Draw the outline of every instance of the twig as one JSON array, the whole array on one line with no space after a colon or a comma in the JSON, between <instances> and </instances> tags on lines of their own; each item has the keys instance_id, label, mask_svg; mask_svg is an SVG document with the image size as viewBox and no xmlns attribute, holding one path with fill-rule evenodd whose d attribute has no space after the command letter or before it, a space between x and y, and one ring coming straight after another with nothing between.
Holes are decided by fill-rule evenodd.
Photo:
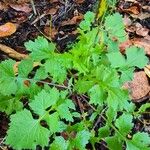
<instances>
[{"instance_id":1,"label":"twig","mask_svg":"<svg viewBox=\"0 0 150 150\"><path fill-rule=\"evenodd\" d=\"M4 143L5 137L4 138L0 138L2 139L0 143L0 148L3 150L4 150L6 149L2 147L3 143Z\"/></svg>"},{"instance_id":2,"label":"twig","mask_svg":"<svg viewBox=\"0 0 150 150\"><path fill-rule=\"evenodd\" d=\"M34 26L44 37L50 41L52 41L52 39L44 34L34 23Z\"/></svg>"},{"instance_id":3,"label":"twig","mask_svg":"<svg viewBox=\"0 0 150 150\"><path fill-rule=\"evenodd\" d=\"M29 56L25 54L21 54L17 52L13 49L5 45L1 44L0 45L0 51L2 51L7 54L8 54L8 56L15 59L20 60L24 59L28 57Z\"/></svg>"},{"instance_id":4,"label":"twig","mask_svg":"<svg viewBox=\"0 0 150 150\"><path fill-rule=\"evenodd\" d=\"M32 26L34 24L47 15L47 13L46 15L45 13L41 15L36 18L31 24Z\"/></svg>"},{"instance_id":5,"label":"twig","mask_svg":"<svg viewBox=\"0 0 150 150\"><path fill-rule=\"evenodd\" d=\"M81 113L84 114L84 111L82 107L84 106L82 105L80 100L78 99L81 98L77 96L77 100L80 110ZM83 118L84 120L84 117Z\"/></svg>"},{"instance_id":6,"label":"twig","mask_svg":"<svg viewBox=\"0 0 150 150\"><path fill-rule=\"evenodd\" d=\"M133 102L137 103L142 102L150 98L149 94L148 96L145 96L139 99L132 99Z\"/></svg>"},{"instance_id":7,"label":"twig","mask_svg":"<svg viewBox=\"0 0 150 150\"><path fill-rule=\"evenodd\" d=\"M34 3L34 1L32 0L30 0L33 10L34 14L37 15L36 9Z\"/></svg>"},{"instance_id":8,"label":"twig","mask_svg":"<svg viewBox=\"0 0 150 150\"><path fill-rule=\"evenodd\" d=\"M87 98L89 98L85 95L81 95L81 97L93 110L96 111L96 109L90 104L89 103L86 99ZM85 99L85 97L86 97L86 98Z\"/></svg>"},{"instance_id":9,"label":"twig","mask_svg":"<svg viewBox=\"0 0 150 150\"><path fill-rule=\"evenodd\" d=\"M18 78L25 80L31 81L32 82L33 81L39 83L48 84L46 85L54 86L60 88L68 89L68 87L64 85L54 84L56 83L51 83L44 81L43 81L32 79L27 78L17 77Z\"/></svg>"},{"instance_id":10,"label":"twig","mask_svg":"<svg viewBox=\"0 0 150 150\"><path fill-rule=\"evenodd\" d=\"M101 116L100 114L99 116L92 129L93 130L94 130L100 121L102 117Z\"/></svg>"}]
</instances>

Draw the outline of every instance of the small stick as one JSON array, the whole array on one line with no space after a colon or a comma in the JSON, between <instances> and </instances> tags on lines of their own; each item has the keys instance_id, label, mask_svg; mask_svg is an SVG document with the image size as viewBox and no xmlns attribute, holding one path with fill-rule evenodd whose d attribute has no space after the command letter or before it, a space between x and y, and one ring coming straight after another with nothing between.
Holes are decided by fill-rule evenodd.
<instances>
[{"instance_id":1,"label":"small stick","mask_svg":"<svg viewBox=\"0 0 150 150\"><path fill-rule=\"evenodd\" d=\"M34 3L34 1L32 0L30 0L33 10L34 14L37 15L36 9Z\"/></svg>"},{"instance_id":2,"label":"small stick","mask_svg":"<svg viewBox=\"0 0 150 150\"><path fill-rule=\"evenodd\" d=\"M2 51L7 54L8 54L8 56L15 59L20 60L24 59L28 57L29 56L25 54L21 54L17 52L13 49L3 44L0 44L0 51Z\"/></svg>"}]
</instances>

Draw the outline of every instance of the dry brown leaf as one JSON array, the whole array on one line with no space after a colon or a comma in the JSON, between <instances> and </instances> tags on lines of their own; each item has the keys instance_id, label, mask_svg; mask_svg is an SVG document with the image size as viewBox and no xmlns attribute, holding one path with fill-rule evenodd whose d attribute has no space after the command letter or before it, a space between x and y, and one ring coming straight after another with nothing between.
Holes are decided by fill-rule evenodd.
<instances>
[{"instance_id":1,"label":"dry brown leaf","mask_svg":"<svg viewBox=\"0 0 150 150\"><path fill-rule=\"evenodd\" d=\"M136 27L132 25L128 27L126 27L126 31L132 33L134 33L136 31Z\"/></svg>"},{"instance_id":2,"label":"dry brown leaf","mask_svg":"<svg viewBox=\"0 0 150 150\"><path fill-rule=\"evenodd\" d=\"M144 13L142 12L137 15L133 14L129 14L134 18L137 19L137 18L141 20L146 19L150 17L150 13Z\"/></svg>"},{"instance_id":3,"label":"dry brown leaf","mask_svg":"<svg viewBox=\"0 0 150 150\"><path fill-rule=\"evenodd\" d=\"M85 0L76 0L74 1L78 4L82 4Z\"/></svg>"},{"instance_id":4,"label":"dry brown leaf","mask_svg":"<svg viewBox=\"0 0 150 150\"><path fill-rule=\"evenodd\" d=\"M137 28L136 33L136 34L144 37L148 35L149 31L149 29L145 28Z\"/></svg>"},{"instance_id":5,"label":"dry brown leaf","mask_svg":"<svg viewBox=\"0 0 150 150\"><path fill-rule=\"evenodd\" d=\"M8 6L2 2L0 2L0 10L4 10L8 9Z\"/></svg>"},{"instance_id":6,"label":"dry brown leaf","mask_svg":"<svg viewBox=\"0 0 150 150\"><path fill-rule=\"evenodd\" d=\"M123 20L125 27L127 27L131 25L132 23L131 19L126 15L125 15L123 19Z\"/></svg>"},{"instance_id":7,"label":"dry brown leaf","mask_svg":"<svg viewBox=\"0 0 150 150\"><path fill-rule=\"evenodd\" d=\"M17 25L9 22L5 24L0 26L0 37L4 37L9 36L16 32L17 26Z\"/></svg>"},{"instance_id":8,"label":"dry brown leaf","mask_svg":"<svg viewBox=\"0 0 150 150\"><path fill-rule=\"evenodd\" d=\"M77 16L75 16L71 19L65 20L67 21L63 21L61 25L63 26L68 25L72 25L77 24L83 19L83 15L81 14Z\"/></svg>"},{"instance_id":9,"label":"dry brown leaf","mask_svg":"<svg viewBox=\"0 0 150 150\"><path fill-rule=\"evenodd\" d=\"M25 4L27 3L23 4L9 4L10 7L17 11L21 11L27 13L28 13L32 11L32 8L30 8L29 4Z\"/></svg>"},{"instance_id":10,"label":"dry brown leaf","mask_svg":"<svg viewBox=\"0 0 150 150\"><path fill-rule=\"evenodd\" d=\"M2 51L7 54L8 54L9 57L14 58L18 60L24 59L28 57L28 55L22 54L21 54L17 52L13 49L5 45L1 44L0 45L0 51Z\"/></svg>"},{"instance_id":11,"label":"dry brown leaf","mask_svg":"<svg viewBox=\"0 0 150 150\"><path fill-rule=\"evenodd\" d=\"M54 39L58 32L59 31L55 28L52 28L52 30L49 26L45 26L44 28L44 32L46 35L47 36L53 39Z\"/></svg>"},{"instance_id":12,"label":"dry brown leaf","mask_svg":"<svg viewBox=\"0 0 150 150\"><path fill-rule=\"evenodd\" d=\"M144 71L139 71L141 72L136 72L134 75L133 81L132 81L125 83L123 87L129 90L130 94L131 97L134 102L140 102L144 99L141 99L146 96L147 96L147 95L150 91L150 87L148 79Z\"/></svg>"},{"instance_id":13,"label":"dry brown leaf","mask_svg":"<svg viewBox=\"0 0 150 150\"><path fill-rule=\"evenodd\" d=\"M58 0L49 0L51 4L52 3L56 3L60 1Z\"/></svg>"},{"instance_id":14,"label":"dry brown leaf","mask_svg":"<svg viewBox=\"0 0 150 150\"><path fill-rule=\"evenodd\" d=\"M130 14L130 13L136 15L138 15L141 11L139 6L137 5L133 6L131 6L131 7L126 9L122 9L122 11L123 11Z\"/></svg>"},{"instance_id":15,"label":"dry brown leaf","mask_svg":"<svg viewBox=\"0 0 150 150\"><path fill-rule=\"evenodd\" d=\"M149 57L150 55L150 40L149 40L145 38L135 38L131 40L133 41L132 42L135 46L144 48L145 52Z\"/></svg>"},{"instance_id":16,"label":"dry brown leaf","mask_svg":"<svg viewBox=\"0 0 150 150\"><path fill-rule=\"evenodd\" d=\"M12 1L8 0L1 0L5 3L18 3L18 4L30 2L30 0L10 0Z\"/></svg>"},{"instance_id":17,"label":"dry brown leaf","mask_svg":"<svg viewBox=\"0 0 150 150\"><path fill-rule=\"evenodd\" d=\"M144 70L147 76L150 78L150 65L148 65L144 67Z\"/></svg>"},{"instance_id":18,"label":"dry brown leaf","mask_svg":"<svg viewBox=\"0 0 150 150\"><path fill-rule=\"evenodd\" d=\"M59 8L53 8L49 9L46 13L52 15L56 14L56 13L58 9Z\"/></svg>"},{"instance_id":19,"label":"dry brown leaf","mask_svg":"<svg viewBox=\"0 0 150 150\"><path fill-rule=\"evenodd\" d=\"M135 25L136 29L136 34L144 37L148 35L149 31L149 29L143 27L140 23L136 23Z\"/></svg>"},{"instance_id":20,"label":"dry brown leaf","mask_svg":"<svg viewBox=\"0 0 150 150\"><path fill-rule=\"evenodd\" d=\"M150 6L144 6L142 7L145 11L150 12Z\"/></svg>"}]
</instances>

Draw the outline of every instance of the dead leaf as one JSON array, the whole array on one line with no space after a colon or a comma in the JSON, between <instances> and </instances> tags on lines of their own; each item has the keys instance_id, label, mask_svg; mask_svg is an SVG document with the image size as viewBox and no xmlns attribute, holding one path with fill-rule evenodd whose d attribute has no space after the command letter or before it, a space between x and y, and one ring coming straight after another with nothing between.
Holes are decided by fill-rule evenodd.
<instances>
[{"instance_id":1,"label":"dead leaf","mask_svg":"<svg viewBox=\"0 0 150 150\"><path fill-rule=\"evenodd\" d=\"M144 37L148 35L149 31L150 30L144 27L139 23L136 23L135 27L136 25L136 34Z\"/></svg>"},{"instance_id":2,"label":"dead leaf","mask_svg":"<svg viewBox=\"0 0 150 150\"><path fill-rule=\"evenodd\" d=\"M49 0L51 4L52 3L56 3L60 1L58 0Z\"/></svg>"},{"instance_id":3,"label":"dead leaf","mask_svg":"<svg viewBox=\"0 0 150 150\"><path fill-rule=\"evenodd\" d=\"M150 65L148 65L144 67L144 70L147 76L150 78Z\"/></svg>"},{"instance_id":4,"label":"dead leaf","mask_svg":"<svg viewBox=\"0 0 150 150\"><path fill-rule=\"evenodd\" d=\"M123 20L125 27L127 27L131 25L132 23L131 19L126 15L125 15L123 19Z\"/></svg>"},{"instance_id":5,"label":"dead leaf","mask_svg":"<svg viewBox=\"0 0 150 150\"><path fill-rule=\"evenodd\" d=\"M142 20L145 19L149 18L150 17L150 13L144 13L142 12L137 15L133 14L130 14L133 18Z\"/></svg>"},{"instance_id":6,"label":"dead leaf","mask_svg":"<svg viewBox=\"0 0 150 150\"><path fill-rule=\"evenodd\" d=\"M8 9L8 6L2 2L0 2L0 10L4 10Z\"/></svg>"},{"instance_id":7,"label":"dead leaf","mask_svg":"<svg viewBox=\"0 0 150 150\"><path fill-rule=\"evenodd\" d=\"M63 21L61 25L63 26L68 25L72 25L80 23L80 22L83 18L83 15L81 14L77 16L75 16L71 19L69 19L65 21Z\"/></svg>"},{"instance_id":8,"label":"dead leaf","mask_svg":"<svg viewBox=\"0 0 150 150\"><path fill-rule=\"evenodd\" d=\"M132 25L128 27L126 27L126 31L132 33L134 33L136 31L136 27Z\"/></svg>"},{"instance_id":9,"label":"dead leaf","mask_svg":"<svg viewBox=\"0 0 150 150\"><path fill-rule=\"evenodd\" d=\"M82 4L85 0L76 0L74 1L78 4Z\"/></svg>"},{"instance_id":10,"label":"dead leaf","mask_svg":"<svg viewBox=\"0 0 150 150\"><path fill-rule=\"evenodd\" d=\"M125 83L123 87L129 90L130 94L131 97L134 102L141 102L143 99L142 98L147 95L150 91L150 87L148 79L144 71L139 71L141 72L136 72L134 75L133 81L132 81Z\"/></svg>"},{"instance_id":11,"label":"dead leaf","mask_svg":"<svg viewBox=\"0 0 150 150\"><path fill-rule=\"evenodd\" d=\"M28 57L28 55L22 54L21 54L17 52L13 49L5 45L1 44L0 45L0 51L2 51L7 54L9 55L7 56L11 56L9 57L14 58L18 60L24 59Z\"/></svg>"},{"instance_id":12,"label":"dead leaf","mask_svg":"<svg viewBox=\"0 0 150 150\"><path fill-rule=\"evenodd\" d=\"M27 3L23 4L9 4L10 7L17 11L21 11L26 13L30 13L32 10L32 8L30 8L29 4L25 4Z\"/></svg>"},{"instance_id":13,"label":"dead leaf","mask_svg":"<svg viewBox=\"0 0 150 150\"><path fill-rule=\"evenodd\" d=\"M136 15L138 15L141 11L139 6L138 5L134 5L126 9L123 9L122 7L122 11L130 14L130 13Z\"/></svg>"},{"instance_id":14,"label":"dead leaf","mask_svg":"<svg viewBox=\"0 0 150 150\"><path fill-rule=\"evenodd\" d=\"M18 4L30 2L30 0L10 0L12 1L8 0L3 0L4 3L18 3Z\"/></svg>"},{"instance_id":15,"label":"dead leaf","mask_svg":"<svg viewBox=\"0 0 150 150\"><path fill-rule=\"evenodd\" d=\"M144 6L142 7L145 11L150 12L150 6Z\"/></svg>"},{"instance_id":16,"label":"dead leaf","mask_svg":"<svg viewBox=\"0 0 150 150\"><path fill-rule=\"evenodd\" d=\"M53 8L49 9L46 13L52 15L56 14L56 13L58 9L59 8Z\"/></svg>"},{"instance_id":17,"label":"dead leaf","mask_svg":"<svg viewBox=\"0 0 150 150\"><path fill-rule=\"evenodd\" d=\"M47 36L53 39L54 39L58 32L59 31L55 28L52 28L52 30L49 26L45 26L44 28L44 32L46 35Z\"/></svg>"},{"instance_id":18,"label":"dead leaf","mask_svg":"<svg viewBox=\"0 0 150 150\"><path fill-rule=\"evenodd\" d=\"M4 37L9 36L16 32L17 26L17 25L9 22L5 24L0 26L0 37Z\"/></svg>"}]
</instances>

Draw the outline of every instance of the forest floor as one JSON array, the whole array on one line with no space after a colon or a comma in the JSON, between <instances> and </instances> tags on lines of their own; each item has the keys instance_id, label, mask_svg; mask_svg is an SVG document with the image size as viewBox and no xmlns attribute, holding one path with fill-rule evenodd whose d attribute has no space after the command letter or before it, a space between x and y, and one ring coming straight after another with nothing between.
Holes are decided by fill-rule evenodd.
<instances>
[{"instance_id":1,"label":"forest floor","mask_svg":"<svg viewBox=\"0 0 150 150\"><path fill-rule=\"evenodd\" d=\"M61 52L67 51L68 49L67 45L75 41L78 35L77 28L79 24L83 18L84 14L88 11L92 11L96 12L98 1L96 0L69 0L65 1L61 0L34 0L34 4L31 4L30 0L19 0L16 4L15 0L11 2L6 0L0 0L0 59L1 61L10 58L17 59L17 56L13 58L10 53L9 48L13 49L17 52L21 54L28 54L24 46L24 42L35 39L39 35L45 36L48 40L53 41L57 44L57 49ZM125 27L129 37L129 40L124 43L120 45L120 51L124 51L125 48L133 44L144 48L147 55L150 59L150 0L120 0L116 7L113 11L118 11L123 15ZM134 79L130 82L125 85L131 92L131 96L134 103L138 106L149 102L150 96L150 65L147 65L144 69L138 70L134 73ZM8 127L9 119L4 113L0 113L0 147L6 134ZM135 126L136 130L144 130L150 133L150 114L144 114L142 122L137 122ZM1 48L3 46L7 46L6 49ZM7 147L3 147L3 149L7 150Z\"/></svg>"}]
</instances>

